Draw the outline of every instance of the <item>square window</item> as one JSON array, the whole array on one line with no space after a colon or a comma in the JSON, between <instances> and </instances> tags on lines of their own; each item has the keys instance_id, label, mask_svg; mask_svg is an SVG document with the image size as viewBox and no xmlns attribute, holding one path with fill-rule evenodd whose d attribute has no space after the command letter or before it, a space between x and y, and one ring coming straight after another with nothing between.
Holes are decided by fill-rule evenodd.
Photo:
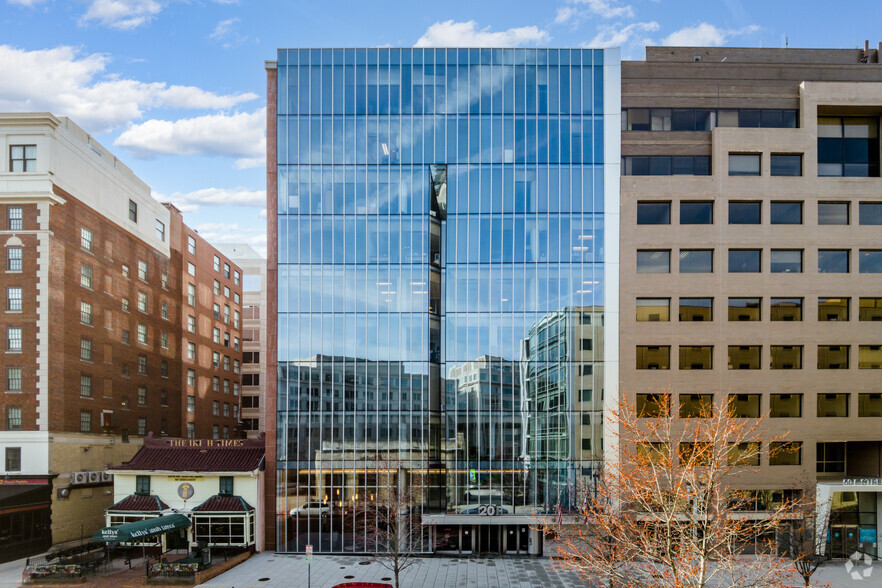
<instances>
[{"instance_id":1,"label":"square window","mask_svg":"<svg viewBox=\"0 0 882 588\"><path fill-rule=\"evenodd\" d=\"M148 265L146 261L138 260L138 278L141 280L146 281L147 279Z\"/></svg>"},{"instance_id":2,"label":"square window","mask_svg":"<svg viewBox=\"0 0 882 588\"><path fill-rule=\"evenodd\" d=\"M790 201L772 201L770 204L770 223L774 225L777 224L803 224L803 203Z\"/></svg>"},{"instance_id":3,"label":"square window","mask_svg":"<svg viewBox=\"0 0 882 588\"><path fill-rule=\"evenodd\" d=\"M214 256L213 257L213 267L214 271L220 271L220 258L216 255Z\"/></svg>"},{"instance_id":4,"label":"square window","mask_svg":"<svg viewBox=\"0 0 882 588\"><path fill-rule=\"evenodd\" d=\"M164 223L157 219L155 222L155 226L156 234L157 239L164 243L165 239L165 227Z\"/></svg>"},{"instance_id":5,"label":"square window","mask_svg":"<svg viewBox=\"0 0 882 588\"><path fill-rule=\"evenodd\" d=\"M861 297L859 303L859 321L878 321L882 322L882 298L876 297Z\"/></svg>"},{"instance_id":6,"label":"square window","mask_svg":"<svg viewBox=\"0 0 882 588\"><path fill-rule=\"evenodd\" d=\"M865 250L861 249L859 253L859 273L882 273L882 250Z\"/></svg>"},{"instance_id":7,"label":"square window","mask_svg":"<svg viewBox=\"0 0 882 588\"><path fill-rule=\"evenodd\" d=\"M802 369L802 346L792 345L770 345L771 356L770 369Z\"/></svg>"},{"instance_id":8,"label":"square window","mask_svg":"<svg viewBox=\"0 0 882 588\"><path fill-rule=\"evenodd\" d=\"M233 280L234 284L238 286L240 283L240 273L238 270L234 270L233 275Z\"/></svg>"},{"instance_id":9,"label":"square window","mask_svg":"<svg viewBox=\"0 0 882 588\"><path fill-rule=\"evenodd\" d=\"M679 369L684 370L710 370L713 366L713 346L679 346Z\"/></svg>"},{"instance_id":10,"label":"square window","mask_svg":"<svg viewBox=\"0 0 882 588\"><path fill-rule=\"evenodd\" d=\"M679 269L680 273L713 273L713 250L683 250L681 249L679 253Z\"/></svg>"},{"instance_id":11,"label":"square window","mask_svg":"<svg viewBox=\"0 0 882 588\"><path fill-rule=\"evenodd\" d=\"M195 255L196 253L196 242L195 238L191 235L188 235L188 252L191 254Z\"/></svg>"},{"instance_id":12,"label":"square window","mask_svg":"<svg viewBox=\"0 0 882 588\"><path fill-rule=\"evenodd\" d=\"M19 287L7 287L7 299L6 310L17 312L22 310L22 289Z\"/></svg>"},{"instance_id":13,"label":"square window","mask_svg":"<svg viewBox=\"0 0 882 588\"><path fill-rule=\"evenodd\" d=\"M850 298L818 297L818 321L846 321L850 320L849 313L849 306Z\"/></svg>"},{"instance_id":14,"label":"square window","mask_svg":"<svg viewBox=\"0 0 882 588\"><path fill-rule=\"evenodd\" d=\"M858 395L859 401L859 417L882 417L882 394L878 393L862 393Z\"/></svg>"},{"instance_id":15,"label":"square window","mask_svg":"<svg viewBox=\"0 0 882 588\"><path fill-rule=\"evenodd\" d=\"M670 298L638 298L636 302L636 318L637 322L666 322L670 320Z\"/></svg>"},{"instance_id":16,"label":"square window","mask_svg":"<svg viewBox=\"0 0 882 588\"><path fill-rule=\"evenodd\" d=\"M737 201L731 201L729 204L729 224L761 224L761 202Z\"/></svg>"},{"instance_id":17,"label":"square window","mask_svg":"<svg viewBox=\"0 0 882 588\"><path fill-rule=\"evenodd\" d=\"M23 230L23 209L20 207L9 207L7 210L7 229L14 231Z\"/></svg>"},{"instance_id":18,"label":"square window","mask_svg":"<svg viewBox=\"0 0 882 588\"><path fill-rule=\"evenodd\" d=\"M770 269L772 273L802 273L802 250L777 250L773 249L770 253L771 265Z\"/></svg>"},{"instance_id":19,"label":"square window","mask_svg":"<svg viewBox=\"0 0 882 588\"><path fill-rule=\"evenodd\" d=\"M36 172L36 164L37 150L36 145L10 145L10 171L14 173L19 172Z\"/></svg>"},{"instance_id":20,"label":"square window","mask_svg":"<svg viewBox=\"0 0 882 588\"><path fill-rule=\"evenodd\" d=\"M637 202L637 225L666 225L670 224L671 212L671 202Z\"/></svg>"},{"instance_id":21,"label":"square window","mask_svg":"<svg viewBox=\"0 0 882 588\"><path fill-rule=\"evenodd\" d=\"M882 225L882 203L872 202L861 202L859 205L859 225Z\"/></svg>"},{"instance_id":22,"label":"square window","mask_svg":"<svg viewBox=\"0 0 882 588\"><path fill-rule=\"evenodd\" d=\"M802 394L770 394L770 418L800 418L802 415Z\"/></svg>"},{"instance_id":23,"label":"square window","mask_svg":"<svg viewBox=\"0 0 882 588\"><path fill-rule=\"evenodd\" d=\"M859 369L882 369L882 345L859 345Z\"/></svg>"},{"instance_id":24,"label":"square window","mask_svg":"<svg viewBox=\"0 0 882 588\"><path fill-rule=\"evenodd\" d=\"M138 373L141 375L147 375L147 357L143 355L138 355Z\"/></svg>"},{"instance_id":25,"label":"square window","mask_svg":"<svg viewBox=\"0 0 882 588\"><path fill-rule=\"evenodd\" d=\"M147 344L147 326L144 324L137 324L137 339L138 343L143 344Z\"/></svg>"},{"instance_id":26,"label":"square window","mask_svg":"<svg viewBox=\"0 0 882 588\"><path fill-rule=\"evenodd\" d=\"M194 264L190 262L189 261L187 265L188 267L188 274L194 277L196 273L196 269Z\"/></svg>"},{"instance_id":27,"label":"square window","mask_svg":"<svg viewBox=\"0 0 882 588\"><path fill-rule=\"evenodd\" d=\"M214 295L219 296L221 293L221 286L219 281L214 279L213 284L213 289Z\"/></svg>"},{"instance_id":28,"label":"square window","mask_svg":"<svg viewBox=\"0 0 882 588\"><path fill-rule=\"evenodd\" d=\"M188 316L188 331L192 333L196 333L196 321L195 317L191 316Z\"/></svg>"},{"instance_id":29,"label":"square window","mask_svg":"<svg viewBox=\"0 0 882 588\"><path fill-rule=\"evenodd\" d=\"M761 321L761 298L728 298L728 317L729 321Z\"/></svg>"},{"instance_id":30,"label":"square window","mask_svg":"<svg viewBox=\"0 0 882 588\"><path fill-rule=\"evenodd\" d=\"M713 201L684 201L680 203L680 224L713 224Z\"/></svg>"},{"instance_id":31,"label":"square window","mask_svg":"<svg viewBox=\"0 0 882 588\"><path fill-rule=\"evenodd\" d=\"M761 270L761 251L757 249L741 250L743 249L731 249L728 251L729 273L759 273Z\"/></svg>"},{"instance_id":32,"label":"square window","mask_svg":"<svg viewBox=\"0 0 882 588\"><path fill-rule=\"evenodd\" d=\"M14 272L22 272L22 267L23 251L21 247L7 247L7 271Z\"/></svg>"},{"instance_id":33,"label":"square window","mask_svg":"<svg viewBox=\"0 0 882 588\"><path fill-rule=\"evenodd\" d=\"M138 206L136 202L132 200L129 200L129 220L133 222L138 222Z\"/></svg>"},{"instance_id":34,"label":"square window","mask_svg":"<svg viewBox=\"0 0 882 588\"><path fill-rule=\"evenodd\" d=\"M670 346L650 346L642 345L636 347L637 354L636 369L649 369L666 370L670 369Z\"/></svg>"},{"instance_id":35,"label":"square window","mask_svg":"<svg viewBox=\"0 0 882 588\"><path fill-rule=\"evenodd\" d=\"M770 303L770 320L775 321L802 321L803 298L790 298L772 297Z\"/></svg>"},{"instance_id":36,"label":"square window","mask_svg":"<svg viewBox=\"0 0 882 588\"><path fill-rule=\"evenodd\" d=\"M845 393L819 393L817 396L817 417L821 418L832 417L847 417L849 413L849 394Z\"/></svg>"},{"instance_id":37,"label":"square window","mask_svg":"<svg viewBox=\"0 0 882 588\"><path fill-rule=\"evenodd\" d=\"M761 394L728 394L728 403L729 413L732 418L761 418Z\"/></svg>"},{"instance_id":38,"label":"square window","mask_svg":"<svg viewBox=\"0 0 882 588\"><path fill-rule=\"evenodd\" d=\"M682 322L707 322L712 321L712 309L713 298L679 298L679 320Z\"/></svg>"},{"instance_id":39,"label":"square window","mask_svg":"<svg viewBox=\"0 0 882 588\"><path fill-rule=\"evenodd\" d=\"M195 343L189 342L191 343L187 343L187 353L188 359L193 360L195 360L196 356L196 347Z\"/></svg>"},{"instance_id":40,"label":"square window","mask_svg":"<svg viewBox=\"0 0 882 588\"><path fill-rule=\"evenodd\" d=\"M771 154L771 176L802 176L802 154Z\"/></svg>"},{"instance_id":41,"label":"square window","mask_svg":"<svg viewBox=\"0 0 882 588\"><path fill-rule=\"evenodd\" d=\"M818 202L818 225L846 225L850 224L849 206L849 202Z\"/></svg>"},{"instance_id":42,"label":"square window","mask_svg":"<svg viewBox=\"0 0 882 588\"><path fill-rule=\"evenodd\" d=\"M850 346L846 345L819 345L817 350L818 360L817 369L848 369L849 365L849 354Z\"/></svg>"},{"instance_id":43,"label":"square window","mask_svg":"<svg viewBox=\"0 0 882 588\"><path fill-rule=\"evenodd\" d=\"M142 405L142 406L147 404L147 392L146 387L142 386L138 386L137 391L137 401L138 405Z\"/></svg>"},{"instance_id":44,"label":"square window","mask_svg":"<svg viewBox=\"0 0 882 588\"><path fill-rule=\"evenodd\" d=\"M749 370L760 369L761 346L750 345L744 346L730 345L728 348L728 369L733 370Z\"/></svg>"},{"instance_id":45,"label":"square window","mask_svg":"<svg viewBox=\"0 0 882 588\"><path fill-rule=\"evenodd\" d=\"M849 250L818 250L818 273L849 273Z\"/></svg>"},{"instance_id":46,"label":"square window","mask_svg":"<svg viewBox=\"0 0 882 588\"><path fill-rule=\"evenodd\" d=\"M801 465L801 455L802 443L797 441L790 442L771 442L769 445L769 466L784 466L791 465L796 466Z\"/></svg>"},{"instance_id":47,"label":"square window","mask_svg":"<svg viewBox=\"0 0 882 588\"><path fill-rule=\"evenodd\" d=\"M637 250L637 273L670 273L670 250Z\"/></svg>"},{"instance_id":48,"label":"square window","mask_svg":"<svg viewBox=\"0 0 882 588\"><path fill-rule=\"evenodd\" d=\"M140 312L147 313L147 293L138 291L137 296L137 305Z\"/></svg>"},{"instance_id":49,"label":"square window","mask_svg":"<svg viewBox=\"0 0 882 588\"><path fill-rule=\"evenodd\" d=\"M196 384L196 374L195 370L191 369L188 369L187 376L187 382L188 386L195 386Z\"/></svg>"},{"instance_id":50,"label":"square window","mask_svg":"<svg viewBox=\"0 0 882 588\"><path fill-rule=\"evenodd\" d=\"M734 154L730 153L728 157L729 159L729 176L757 176L761 175L760 162L760 154Z\"/></svg>"}]
</instances>

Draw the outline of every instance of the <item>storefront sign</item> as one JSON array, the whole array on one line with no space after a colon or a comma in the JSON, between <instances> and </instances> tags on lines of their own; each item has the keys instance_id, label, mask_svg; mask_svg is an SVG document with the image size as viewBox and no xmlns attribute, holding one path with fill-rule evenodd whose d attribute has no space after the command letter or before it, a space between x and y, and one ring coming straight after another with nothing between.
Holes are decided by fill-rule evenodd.
<instances>
[{"instance_id":1,"label":"storefront sign","mask_svg":"<svg viewBox=\"0 0 882 588\"><path fill-rule=\"evenodd\" d=\"M195 447L212 448L235 447L244 447L244 440L240 439L170 439L168 444L172 447Z\"/></svg>"},{"instance_id":2,"label":"storefront sign","mask_svg":"<svg viewBox=\"0 0 882 588\"><path fill-rule=\"evenodd\" d=\"M176 476L168 476L168 480L174 482L188 482L203 481L203 476L183 476L180 475Z\"/></svg>"},{"instance_id":3,"label":"storefront sign","mask_svg":"<svg viewBox=\"0 0 882 588\"><path fill-rule=\"evenodd\" d=\"M882 485L882 478L849 478L843 479L842 484L845 486L878 486Z\"/></svg>"}]
</instances>

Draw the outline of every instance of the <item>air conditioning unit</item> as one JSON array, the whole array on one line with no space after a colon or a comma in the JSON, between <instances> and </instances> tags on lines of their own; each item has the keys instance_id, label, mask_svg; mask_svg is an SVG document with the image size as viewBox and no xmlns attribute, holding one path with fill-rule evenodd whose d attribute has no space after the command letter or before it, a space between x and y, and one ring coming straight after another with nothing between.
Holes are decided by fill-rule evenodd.
<instances>
[{"instance_id":1,"label":"air conditioning unit","mask_svg":"<svg viewBox=\"0 0 882 588\"><path fill-rule=\"evenodd\" d=\"M88 472L76 472L71 474L71 485L82 485L88 483Z\"/></svg>"},{"instance_id":2,"label":"air conditioning unit","mask_svg":"<svg viewBox=\"0 0 882 588\"><path fill-rule=\"evenodd\" d=\"M96 472L88 472L88 483L93 484L97 484L102 482L103 474L102 472Z\"/></svg>"},{"instance_id":3,"label":"air conditioning unit","mask_svg":"<svg viewBox=\"0 0 882 588\"><path fill-rule=\"evenodd\" d=\"M113 474L109 472L101 472L102 476L102 480L103 482L112 483L114 478L113 479Z\"/></svg>"}]
</instances>

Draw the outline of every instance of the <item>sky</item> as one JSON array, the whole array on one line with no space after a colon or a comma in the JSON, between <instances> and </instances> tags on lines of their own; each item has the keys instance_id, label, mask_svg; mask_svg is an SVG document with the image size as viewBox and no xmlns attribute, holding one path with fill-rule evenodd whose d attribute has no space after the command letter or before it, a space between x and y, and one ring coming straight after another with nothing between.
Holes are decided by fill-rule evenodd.
<instances>
[{"instance_id":1,"label":"sky","mask_svg":"<svg viewBox=\"0 0 882 588\"><path fill-rule=\"evenodd\" d=\"M447 0L440 2L385 0L0 0L0 112L45 111L71 118L127 164L151 188L156 199L174 202L184 213L185 222L211 242L245 242L266 254L265 167L265 60L275 60L278 47L621 47L623 59L642 60L645 45L856 48L868 38L875 49L882 8L876 3L836 3L811 0Z\"/></svg>"}]
</instances>

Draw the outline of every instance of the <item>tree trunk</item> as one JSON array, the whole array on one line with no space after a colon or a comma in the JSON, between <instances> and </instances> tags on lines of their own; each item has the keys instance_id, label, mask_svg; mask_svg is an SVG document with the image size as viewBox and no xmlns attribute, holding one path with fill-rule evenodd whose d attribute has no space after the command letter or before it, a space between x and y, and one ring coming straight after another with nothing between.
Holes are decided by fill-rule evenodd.
<instances>
[{"instance_id":1,"label":"tree trunk","mask_svg":"<svg viewBox=\"0 0 882 588\"><path fill-rule=\"evenodd\" d=\"M394 572L395 584L395 588L400 588L399 581L399 571L397 567L396 568Z\"/></svg>"}]
</instances>

